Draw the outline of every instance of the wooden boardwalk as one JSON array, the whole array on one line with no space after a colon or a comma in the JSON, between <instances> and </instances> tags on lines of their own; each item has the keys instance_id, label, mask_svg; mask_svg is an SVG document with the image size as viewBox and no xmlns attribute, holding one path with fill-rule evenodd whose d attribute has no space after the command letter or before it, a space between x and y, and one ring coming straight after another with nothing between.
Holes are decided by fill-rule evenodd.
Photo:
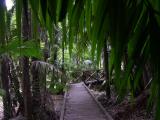
<instances>
[{"instance_id":1,"label":"wooden boardwalk","mask_svg":"<svg viewBox=\"0 0 160 120\"><path fill-rule=\"evenodd\" d=\"M104 114L101 110L97 104L91 96L81 82L76 84L71 84L66 98L66 102L64 114L64 120L106 120L106 118Z\"/></svg>"}]
</instances>

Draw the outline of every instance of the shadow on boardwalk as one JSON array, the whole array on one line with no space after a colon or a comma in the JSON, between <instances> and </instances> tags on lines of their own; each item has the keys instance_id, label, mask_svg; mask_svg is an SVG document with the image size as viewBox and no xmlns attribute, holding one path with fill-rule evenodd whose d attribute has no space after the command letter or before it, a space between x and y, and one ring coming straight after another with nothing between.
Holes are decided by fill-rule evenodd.
<instances>
[{"instance_id":1,"label":"shadow on boardwalk","mask_svg":"<svg viewBox=\"0 0 160 120\"><path fill-rule=\"evenodd\" d=\"M67 95L66 102L64 118L64 120L106 120L105 116L101 110L91 96L87 91L85 87L84 88L83 83L79 83L75 84L71 84Z\"/></svg>"}]
</instances>

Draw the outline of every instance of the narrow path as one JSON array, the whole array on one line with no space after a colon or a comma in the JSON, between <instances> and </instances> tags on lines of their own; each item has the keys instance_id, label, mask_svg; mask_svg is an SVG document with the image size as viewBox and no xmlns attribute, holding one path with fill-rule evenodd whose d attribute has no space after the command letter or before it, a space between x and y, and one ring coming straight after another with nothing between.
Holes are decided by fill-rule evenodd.
<instances>
[{"instance_id":1,"label":"narrow path","mask_svg":"<svg viewBox=\"0 0 160 120\"><path fill-rule=\"evenodd\" d=\"M91 96L87 91L85 87L81 84L83 83L79 83L75 84L71 84L68 93L66 102L66 106L64 116L64 120L106 120L105 117L105 116L96 103Z\"/></svg>"}]
</instances>

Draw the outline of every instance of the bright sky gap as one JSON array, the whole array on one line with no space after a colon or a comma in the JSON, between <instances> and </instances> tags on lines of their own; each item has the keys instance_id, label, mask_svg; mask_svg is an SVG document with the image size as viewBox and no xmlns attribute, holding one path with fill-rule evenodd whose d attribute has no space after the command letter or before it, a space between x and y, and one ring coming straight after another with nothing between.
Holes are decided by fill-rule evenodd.
<instances>
[{"instance_id":1,"label":"bright sky gap","mask_svg":"<svg viewBox=\"0 0 160 120\"><path fill-rule=\"evenodd\" d=\"M5 0L6 2L7 11L8 10L10 10L11 9L13 5L13 1L11 0Z\"/></svg>"}]
</instances>

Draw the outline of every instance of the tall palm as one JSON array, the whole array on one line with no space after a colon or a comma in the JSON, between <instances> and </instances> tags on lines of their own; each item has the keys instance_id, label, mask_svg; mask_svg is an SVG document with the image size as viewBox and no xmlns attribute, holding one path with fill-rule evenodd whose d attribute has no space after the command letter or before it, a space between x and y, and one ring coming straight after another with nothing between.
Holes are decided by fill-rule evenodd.
<instances>
[{"instance_id":1,"label":"tall palm","mask_svg":"<svg viewBox=\"0 0 160 120\"><path fill-rule=\"evenodd\" d=\"M24 106L24 114L26 118L26 119L31 120L32 120L32 104L31 89L30 75L29 72L30 68L29 63L29 58L25 56L24 56L22 60L22 64L23 68L22 70L23 74L22 77L23 75L22 82L23 86L23 90ZM24 42L28 40L31 36L30 18L28 6L28 0L24 1L23 2L23 7L22 22L22 34Z\"/></svg>"}]
</instances>

